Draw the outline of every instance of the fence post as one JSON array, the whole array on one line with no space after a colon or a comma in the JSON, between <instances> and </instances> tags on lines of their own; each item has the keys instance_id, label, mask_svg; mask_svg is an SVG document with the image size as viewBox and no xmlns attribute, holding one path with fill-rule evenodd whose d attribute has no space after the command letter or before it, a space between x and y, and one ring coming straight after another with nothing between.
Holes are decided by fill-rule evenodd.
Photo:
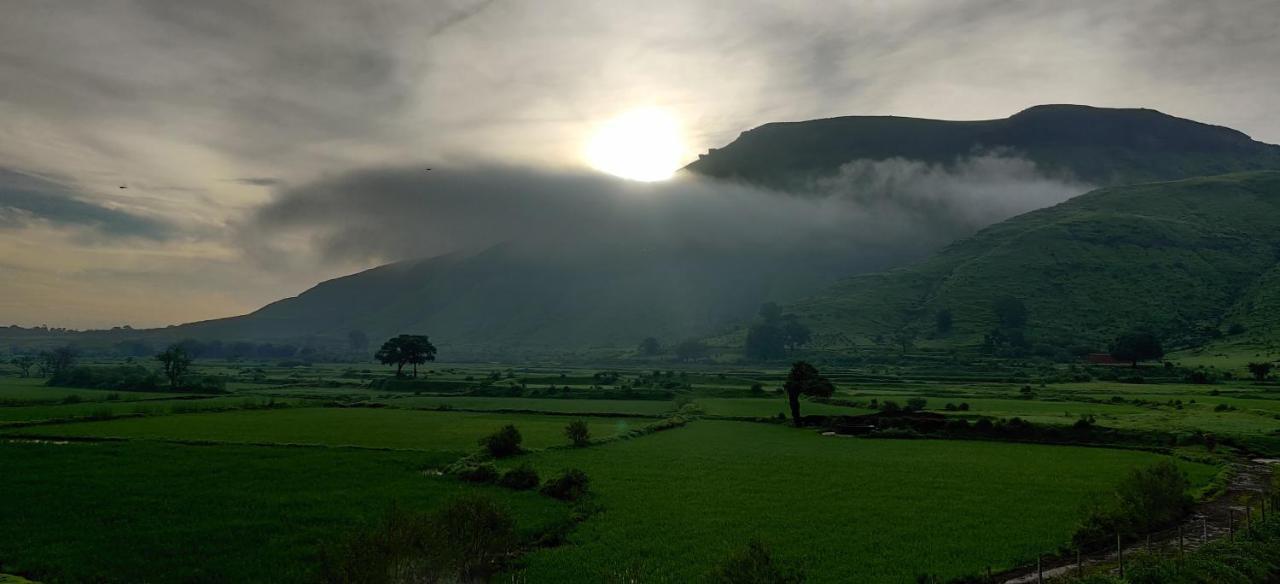
<instances>
[{"instance_id":1,"label":"fence post","mask_svg":"<svg viewBox=\"0 0 1280 584\"><path fill-rule=\"evenodd\" d=\"M1234 509L1228 509L1229 517L1229 540L1234 541L1235 528L1234 519Z\"/></svg>"},{"instance_id":2,"label":"fence post","mask_svg":"<svg viewBox=\"0 0 1280 584\"><path fill-rule=\"evenodd\" d=\"M1037 557L1037 580L1038 584L1044 584L1043 574L1042 561L1042 556L1038 554Z\"/></svg>"},{"instance_id":3,"label":"fence post","mask_svg":"<svg viewBox=\"0 0 1280 584\"><path fill-rule=\"evenodd\" d=\"M1120 532L1117 531L1116 536L1116 541L1118 557L1119 571L1120 577L1124 578L1124 561L1123 550Z\"/></svg>"},{"instance_id":4,"label":"fence post","mask_svg":"<svg viewBox=\"0 0 1280 584\"><path fill-rule=\"evenodd\" d=\"M992 582L992 570L990 566L986 566L986 580L988 583Z\"/></svg>"},{"instance_id":5,"label":"fence post","mask_svg":"<svg viewBox=\"0 0 1280 584\"><path fill-rule=\"evenodd\" d=\"M1083 570L1081 554L1081 549L1077 546L1076 552L1077 576L1083 576Z\"/></svg>"},{"instance_id":6,"label":"fence post","mask_svg":"<svg viewBox=\"0 0 1280 584\"><path fill-rule=\"evenodd\" d=\"M1252 508L1251 503L1246 503L1246 512L1244 520L1244 530L1246 534L1251 534L1253 525L1252 518Z\"/></svg>"},{"instance_id":7,"label":"fence post","mask_svg":"<svg viewBox=\"0 0 1280 584\"><path fill-rule=\"evenodd\" d=\"M1202 545L1208 542L1207 520L1207 516L1202 516Z\"/></svg>"}]
</instances>

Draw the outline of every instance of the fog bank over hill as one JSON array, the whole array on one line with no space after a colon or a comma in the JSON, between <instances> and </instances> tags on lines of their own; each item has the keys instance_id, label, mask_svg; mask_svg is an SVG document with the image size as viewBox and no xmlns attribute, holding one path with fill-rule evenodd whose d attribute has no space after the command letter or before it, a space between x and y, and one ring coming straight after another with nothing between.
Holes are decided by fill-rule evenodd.
<instances>
[{"instance_id":1,"label":"fog bank over hill","mask_svg":"<svg viewBox=\"0 0 1280 584\"><path fill-rule=\"evenodd\" d=\"M252 257L264 262L299 261L398 260L477 250L509 241L525 252L583 255L616 248L741 250L744 255L772 252L806 252L911 256L1019 213L1059 202L1090 189L1089 185L1045 176L1031 162L1005 152L964 157L949 166L902 159L856 160L841 166L834 175L815 180L801 195L687 175L668 182L639 183L596 174L486 165L446 169L396 168L366 169L286 190L243 225L241 240ZM289 242L302 242L301 249L288 249Z\"/></svg>"}]
</instances>

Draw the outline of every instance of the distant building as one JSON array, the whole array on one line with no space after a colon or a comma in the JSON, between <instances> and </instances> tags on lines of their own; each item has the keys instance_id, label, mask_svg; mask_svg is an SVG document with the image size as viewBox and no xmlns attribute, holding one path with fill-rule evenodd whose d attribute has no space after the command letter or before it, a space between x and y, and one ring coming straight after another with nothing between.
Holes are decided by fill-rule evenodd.
<instances>
[{"instance_id":1,"label":"distant building","mask_svg":"<svg viewBox=\"0 0 1280 584\"><path fill-rule=\"evenodd\" d=\"M1092 364L1116 365L1122 363L1118 361L1108 353L1091 353L1086 356L1086 361Z\"/></svg>"}]
</instances>

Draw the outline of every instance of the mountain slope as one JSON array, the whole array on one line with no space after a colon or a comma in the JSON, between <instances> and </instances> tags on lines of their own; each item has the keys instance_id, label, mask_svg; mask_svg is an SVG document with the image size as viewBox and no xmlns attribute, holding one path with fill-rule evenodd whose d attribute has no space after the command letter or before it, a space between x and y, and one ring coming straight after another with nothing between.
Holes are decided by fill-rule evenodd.
<instances>
[{"instance_id":1,"label":"mountain slope","mask_svg":"<svg viewBox=\"0 0 1280 584\"><path fill-rule=\"evenodd\" d=\"M248 315L163 329L164 336L248 340L308 340L340 343L349 330L362 330L375 339L402 332L428 332L455 356L494 357L576 351L597 347L634 347L643 337L654 336L669 344L686 337L713 334L751 317L761 301L795 301L847 276L900 265L934 249L908 237L895 239L897 247L851 246L841 249L705 249L658 240L651 246L603 246L600 241L575 241L568 251L532 252L518 240L481 253L402 262L323 283L295 298L284 299ZM1254 142L1242 133L1145 110L1117 110L1072 106L1040 106L1003 120L958 122L886 117L854 117L760 126L687 167L689 172L781 188L804 187L815 178L835 174L849 161L899 158L949 166L977 152L1000 150L1027 156L1043 169L1102 185L1153 179L1176 179L1203 173L1280 167L1280 147ZM962 267L928 262L910 270L856 279L835 294L804 306L833 335L874 336L921 325L921 316L903 317L903 310L927 311L940 303L956 303L957 330L971 337L982 331L981 297L990 291L969 283L998 280L1003 265L1027 270L1028 281L1010 287L1022 293L1050 298L1059 290L1037 286L1031 277L1058 276L1043 272L1058 261L1033 251L1060 238L1129 237L1138 251L1167 233L1176 234L1187 285L1212 291L1213 296L1188 297L1179 314L1188 319L1206 318L1225 299L1237 294L1243 275L1269 253L1250 241L1147 208L1162 203L1160 196L1135 196L1126 216L1082 211L1041 231L1019 232L1020 242L991 250L984 242L1014 237L1008 231L1029 220L998 226L940 257L967 257ZM969 233L978 228L924 208L922 219L899 228L916 234ZM1097 288L1097 302L1106 302L1106 294L1125 295L1141 288L1126 283ZM892 201L871 197L862 214L881 218ZM1096 240L1078 251L1082 254L1110 253ZM1202 283L1196 271L1203 268L1218 282ZM985 250L969 258L967 249Z\"/></svg>"},{"instance_id":2,"label":"mountain slope","mask_svg":"<svg viewBox=\"0 0 1280 584\"><path fill-rule=\"evenodd\" d=\"M1023 300L1028 310L1028 336L1059 346L1085 345L1099 347L1118 332L1133 327L1149 327L1175 342L1223 325L1229 318L1239 318L1256 327L1270 327L1280 320L1278 312L1263 313L1280 293L1277 263L1280 258L1280 172L1265 171L1100 189L1061 204L998 223L918 264L883 273L851 277L821 294L794 304L793 310L815 325L822 345L829 348L869 343L871 339L902 334L949 344L975 344L998 325L992 300L1007 295ZM936 314L944 309L952 313L953 329L944 335L937 330Z\"/></svg>"},{"instance_id":3,"label":"mountain slope","mask_svg":"<svg viewBox=\"0 0 1280 584\"><path fill-rule=\"evenodd\" d=\"M686 169L705 176L736 179L781 188L803 187L817 177L833 173L839 166L852 160L901 158L943 164L975 152L1009 149L1030 159L1047 172L1069 176L1097 185L1115 185L1253 170L1280 168L1280 146L1258 143L1239 131L1179 118L1148 109L1116 109L1071 105L1035 106L1004 119L981 121L949 121L883 116L853 116L808 121L767 124L743 133L730 144L700 157Z\"/></svg>"}]
</instances>

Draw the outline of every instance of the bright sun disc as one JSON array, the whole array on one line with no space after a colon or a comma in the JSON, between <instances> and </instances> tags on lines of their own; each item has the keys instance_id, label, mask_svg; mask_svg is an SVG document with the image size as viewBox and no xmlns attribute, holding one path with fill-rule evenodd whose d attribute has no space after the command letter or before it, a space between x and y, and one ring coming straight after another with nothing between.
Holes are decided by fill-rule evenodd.
<instances>
[{"instance_id":1,"label":"bright sun disc","mask_svg":"<svg viewBox=\"0 0 1280 584\"><path fill-rule=\"evenodd\" d=\"M666 111L658 108L633 109L601 125L586 146L586 159L591 166L606 173L637 181L657 181L671 178L680 165L684 150L678 125L674 117Z\"/></svg>"}]
</instances>

